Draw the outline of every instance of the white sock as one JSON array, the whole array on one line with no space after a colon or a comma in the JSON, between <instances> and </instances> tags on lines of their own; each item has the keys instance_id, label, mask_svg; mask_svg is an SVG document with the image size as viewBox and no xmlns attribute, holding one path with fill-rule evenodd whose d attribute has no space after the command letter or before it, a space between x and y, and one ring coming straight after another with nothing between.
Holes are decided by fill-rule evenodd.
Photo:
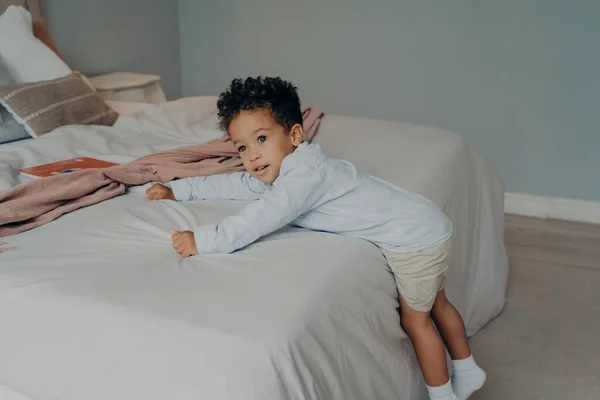
<instances>
[{"instance_id":1,"label":"white sock","mask_svg":"<svg viewBox=\"0 0 600 400\"><path fill-rule=\"evenodd\" d=\"M472 355L467 358L462 360L452 360L453 366L452 381L454 393L455 393L459 400L467 400L471 394L480 389L486 381L486 374L475 362L473 355Z\"/></svg>"},{"instance_id":2,"label":"white sock","mask_svg":"<svg viewBox=\"0 0 600 400\"><path fill-rule=\"evenodd\" d=\"M448 381L445 385L433 387L427 386L428 391L430 400L459 400L454 393L451 381Z\"/></svg>"}]
</instances>

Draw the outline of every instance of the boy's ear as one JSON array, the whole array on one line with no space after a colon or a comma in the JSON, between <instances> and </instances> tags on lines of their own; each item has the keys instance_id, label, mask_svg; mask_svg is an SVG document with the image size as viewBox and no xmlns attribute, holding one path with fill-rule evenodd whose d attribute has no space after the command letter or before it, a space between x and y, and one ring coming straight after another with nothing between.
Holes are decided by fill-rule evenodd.
<instances>
[{"instance_id":1,"label":"boy's ear","mask_svg":"<svg viewBox=\"0 0 600 400\"><path fill-rule=\"evenodd\" d=\"M304 135L303 128L301 124L294 124L290 130L290 138L294 147L298 146L302 143L304 139Z\"/></svg>"}]
</instances>

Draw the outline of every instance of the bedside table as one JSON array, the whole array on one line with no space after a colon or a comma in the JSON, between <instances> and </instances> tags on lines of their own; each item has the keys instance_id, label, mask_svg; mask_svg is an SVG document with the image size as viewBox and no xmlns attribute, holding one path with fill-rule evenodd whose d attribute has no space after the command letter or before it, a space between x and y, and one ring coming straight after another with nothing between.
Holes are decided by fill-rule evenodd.
<instances>
[{"instance_id":1,"label":"bedside table","mask_svg":"<svg viewBox=\"0 0 600 400\"><path fill-rule=\"evenodd\" d=\"M90 82L94 86L101 97L106 100L128 101L155 104L160 104L168 101L160 84L160 78L158 75L118 72L109 74L96 76L89 78Z\"/></svg>"}]
</instances>

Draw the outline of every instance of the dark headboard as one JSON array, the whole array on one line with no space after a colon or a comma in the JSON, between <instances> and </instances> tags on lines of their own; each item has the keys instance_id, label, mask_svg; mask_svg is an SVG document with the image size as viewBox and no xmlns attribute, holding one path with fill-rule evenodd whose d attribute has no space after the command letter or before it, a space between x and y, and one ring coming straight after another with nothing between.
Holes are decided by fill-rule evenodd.
<instances>
[{"instance_id":1,"label":"dark headboard","mask_svg":"<svg viewBox=\"0 0 600 400\"><path fill-rule=\"evenodd\" d=\"M14 5L22 6L29 10L33 18L42 17L42 0L0 0L0 15L4 12L7 7Z\"/></svg>"}]
</instances>

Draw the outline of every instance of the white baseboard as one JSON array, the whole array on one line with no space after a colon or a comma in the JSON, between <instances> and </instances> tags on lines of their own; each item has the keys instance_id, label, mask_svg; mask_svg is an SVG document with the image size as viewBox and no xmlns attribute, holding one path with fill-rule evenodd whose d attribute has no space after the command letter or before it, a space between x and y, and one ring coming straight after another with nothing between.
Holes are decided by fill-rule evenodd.
<instances>
[{"instance_id":1,"label":"white baseboard","mask_svg":"<svg viewBox=\"0 0 600 400\"><path fill-rule=\"evenodd\" d=\"M593 223L600 223L600 202L594 202L570 199L549 197L545 197L512 193L506 193L504 209L507 214L513 214L540 218Z\"/></svg>"}]
</instances>

